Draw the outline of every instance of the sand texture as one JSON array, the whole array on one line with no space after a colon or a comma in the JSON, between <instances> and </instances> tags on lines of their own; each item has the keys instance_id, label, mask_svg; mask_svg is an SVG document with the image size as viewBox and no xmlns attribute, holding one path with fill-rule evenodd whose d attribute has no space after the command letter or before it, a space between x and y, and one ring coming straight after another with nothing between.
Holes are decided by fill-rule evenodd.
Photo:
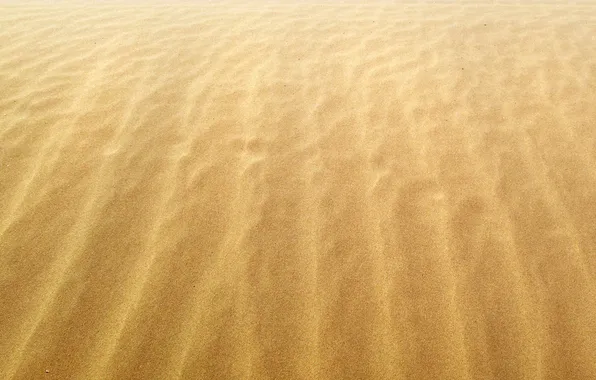
<instances>
[{"instance_id":1,"label":"sand texture","mask_svg":"<svg viewBox=\"0 0 596 380\"><path fill-rule=\"evenodd\" d=\"M145 3L124 0L110 3L30 2L0 3L0 379L596 379L596 3L358 3L279 1Z\"/></svg>"}]
</instances>

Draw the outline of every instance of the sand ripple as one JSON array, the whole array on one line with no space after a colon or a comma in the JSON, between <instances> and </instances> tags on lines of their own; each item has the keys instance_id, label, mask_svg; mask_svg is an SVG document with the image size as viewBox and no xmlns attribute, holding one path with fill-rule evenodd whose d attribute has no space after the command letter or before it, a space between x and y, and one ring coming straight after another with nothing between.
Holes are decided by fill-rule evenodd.
<instances>
[{"instance_id":1,"label":"sand ripple","mask_svg":"<svg viewBox=\"0 0 596 380\"><path fill-rule=\"evenodd\" d=\"M94 5L65 1L43 4L35 1L0 5L0 356L0 379L170 379L174 378L221 379L596 379L596 8L590 3L539 2L541 6L508 1L490 5L475 3L323 4L288 2L181 2L171 5L119 1Z\"/></svg>"}]
</instances>

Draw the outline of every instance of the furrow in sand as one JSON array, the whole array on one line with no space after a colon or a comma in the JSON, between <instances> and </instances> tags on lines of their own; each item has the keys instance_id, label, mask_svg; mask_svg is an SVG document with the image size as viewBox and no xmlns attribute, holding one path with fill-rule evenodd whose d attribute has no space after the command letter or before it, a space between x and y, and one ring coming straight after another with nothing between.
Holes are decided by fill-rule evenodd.
<instances>
[{"instance_id":1,"label":"furrow in sand","mask_svg":"<svg viewBox=\"0 0 596 380\"><path fill-rule=\"evenodd\" d=\"M324 191L321 206L321 238L318 264L319 278L328 285L319 284L321 301L320 354L325 359L320 361L321 376L325 378L341 378L370 376L380 378L391 376L392 366L386 366L389 355L389 344L384 325L389 318L388 307L383 292L385 278L381 269L382 261L379 237L371 221L372 217L364 206L368 200L368 185L374 175L367 174L367 158L363 144L366 134L363 128L363 116L352 112L342 113L338 112L335 118L319 125L321 135L317 144L320 152L322 185ZM340 94L336 99L327 100L323 98L322 104L333 109L339 105L341 109L350 109L354 98ZM338 193L346 194L345 198L337 199L332 196Z\"/></svg>"},{"instance_id":2,"label":"furrow in sand","mask_svg":"<svg viewBox=\"0 0 596 380\"><path fill-rule=\"evenodd\" d=\"M109 333L99 337L93 342L93 347L89 355L88 365L82 368L78 377L92 376L96 378L107 378L111 362L116 359L115 354L119 341L125 327L132 315L136 313L143 294L148 291L147 284L157 257L164 250L161 242L165 220L172 218L172 203L176 195L176 187L170 186L177 178L179 171L179 161L175 160L172 147L160 155L161 160L168 163L164 165L163 169L156 165L153 170L160 173L160 182L162 186L155 189L158 193L158 199L148 211L150 215L151 224L147 232L144 244L141 249L143 253L136 261L128 271L129 277L122 288L122 296L120 300L109 312L105 318L104 326L109 326ZM171 125L178 125L178 120L174 119ZM180 90L175 86L175 91Z\"/></svg>"},{"instance_id":3,"label":"furrow in sand","mask_svg":"<svg viewBox=\"0 0 596 380\"><path fill-rule=\"evenodd\" d=\"M404 273L406 277L399 290L405 296L408 307L407 327L412 335L411 349L413 354L410 362L406 364L406 377L450 378L459 379L468 377L466 348L464 344L463 333L456 300L456 284L453 277L448 249L445 242L448 220L445 193L436 177L424 175L416 179L411 179L402 185L394 212L398 222L398 238L403 251Z\"/></svg>"},{"instance_id":4,"label":"furrow in sand","mask_svg":"<svg viewBox=\"0 0 596 380\"><path fill-rule=\"evenodd\" d=\"M114 358L126 357L143 373L159 373L169 377L180 372L181 358L192 343L197 328L222 321L220 314L229 302L229 295L225 292L227 280L218 275L225 269L224 250L234 194L232 182L236 168L236 159L222 143L228 142L225 138L215 137L219 142L217 152L228 158L203 168L203 163L190 158L178 167L175 198L186 201L185 206L171 211L173 216L164 225L164 233L177 228L183 231L182 235L169 246L164 246L159 256L159 262L154 264L148 278L137 310L130 317L121 334ZM162 318L152 318L152 304L155 299L166 305L172 312ZM131 367L119 367L119 363L114 363L116 370L111 372L115 378L132 376ZM149 339L153 342L161 342L163 349L158 352L145 350L143 344ZM213 135L204 134L196 137L197 144L209 144ZM150 326L153 336L138 336L139 326ZM185 221L181 225L175 215L185 215ZM202 307L209 299L214 304L208 309ZM201 200L194 199L196 194L201 194ZM176 278L175 283L169 280L170 275ZM209 161L208 155L202 157Z\"/></svg>"},{"instance_id":5,"label":"furrow in sand","mask_svg":"<svg viewBox=\"0 0 596 380\"><path fill-rule=\"evenodd\" d=\"M369 355L375 343L367 321L373 322L379 306L374 303L371 286L373 282L369 259L371 252L365 237L367 232L362 223L362 209L359 198L362 194L358 187L354 188L352 195L340 201L334 200L331 194L339 187L338 181L354 166L353 162L339 163L329 167L327 162L324 167L329 173L330 181L323 199L322 233L321 250L319 254L319 277L325 279L325 285L321 284L321 325L320 329L321 343L321 377L328 378L359 377L367 373L372 373L374 364ZM353 257L346 253L351 249L358 253ZM352 186L355 182L345 181Z\"/></svg>"},{"instance_id":6,"label":"furrow in sand","mask_svg":"<svg viewBox=\"0 0 596 380\"><path fill-rule=\"evenodd\" d=\"M252 375L258 378L278 378L294 374L302 378L309 377L310 364L300 359L308 356L308 340L309 310L300 298L307 286L308 275L301 275L307 265L304 242L299 239L304 233L300 218L300 207L304 201L301 197L305 184L299 175L304 158L299 148L301 139L301 116L286 109L283 103L271 108L278 111L269 117L275 123L261 126L259 133L268 134L267 154L262 176L262 191L264 195L258 221L247 231L243 248L247 252L245 272L247 285L251 290L250 301L256 313L255 340L257 353ZM263 89L262 97L274 103L278 101L268 89ZM270 113L271 109L262 109L261 115ZM278 132L270 131L271 127L279 128Z\"/></svg>"},{"instance_id":7,"label":"furrow in sand","mask_svg":"<svg viewBox=\"0 0 596 380\"><path fill-rule=\"evenodd\" d=\"M38 151L28 159L32 163L25 171L26 175L22 178L20 182L16 187L12 189L13 196L8 206L8 210L5 217L0 225L0 237L4 234L14 220L18 219L26 209L24 204L31 192L36 190L32 186L42 184L48 181L48 177L41 174L45 171L53 167L60 156L55 153L60 152L73 128L77 128L78 121L93 93L93 89L96 84L102 77L104 62L99 60L85 77L84 83L77 92L78 94L67 112L72 118L66 127L60 122L52 123L47 129L46 136L39 136L45 139ZM42 80L40 79L32 84L33 87ZM56 158L53 160L49 160L52 156Z\"/></svg>"},{"instance_id":8,"label":"furrow in sand","mask_svg":"<svg viewBox=\"0 0 596 380\"><path fill-rule=\"evenodd\" d=\"M232 143L235 162L228 175L236 184L234 192L230 201L228 224L218 252L219 259L214 260L214 265L209 267L202 278L197 279L197 288L193 293L193 298L197 300L197 306L202 304L210 298L220 293L223 297L223 302L214 310L194 310L199 316L194 323L189 323L185 337L180 342L179 348L172 356L169 371L179 378L208 378L216 376L224 376L232 378L248 378L251 373L254 359L253 349L256 344L253 333L254 325L254 309L248 301L252 289L247 287L246 272L247 258L242 248L249 226L259 222L254 210L259 210L262 203L262 190L263 152L253 150L251 144L251 128L242 123L241 133L236 141ZM223 333L215 337L209 332L216 326L221 326ZM222 272L226 273L225 279L219 276Z\"/></svg>"},{"instance_id":9,"label":"furrow in sand","mask_svg":"<svg viewBox=\"0 0 596 380\"><path fill-rule=\"evenodd\" d=\"M185 362L196 344L210 344L210 340L205 336L209 328L232 321L227 313L233 296L230 285L237 278L233 256L242 222L243 199L232 184L237 182L238 162L244 148L240 125L244 123L236 118L243 97L242 93L231 88L213 89L204 85L205 77L202 72L193 80L195 89L201 88L202 95L190 98L183 127L185 138L172 154L179 158L179 164L173 169L177 174L175 199L186 199L185 207L174 211L172 223L182 215L191 219L182 225L186 236L173 247L164 249L160 256L159 270L154 270L151 276L151 290L143 291L141 304L156 298L168 303L180 300L174 307L184 316L176 319L165 318L152 321L147 319L150 314L141 306L131 319L132 323L124 329L117 351L119 355L130 353L130 346L137 338L135 332L140 323L149 323L156 329L165 333L169 330L177 331L177 337L163 350L164 359L151 361L152 353L141 352L129 359L142 365L143 372L162 373L166 376L184 376ZM182 263L200 262L205 266L202 270L192 270L182 273L176 286L170 288L166 275L173 275ZM217 306L207 309L200 307L217 294L225 295L216 301ZM159 333L154 339L166 342L168 335ZM222 270L229 274L227 280L221 277ZM176 249L181 254L172 256L172 249ZM193 200L198 193L202 195L199 201ZM130 376L125 372L118 371L121 376ZM168 225L166 230L179 227ZM233 116L225 120L221 115ZM208 233L208 227L217 233ZM198 359L190 356L191 363ZM193 111L193 107L198 107L198 112ZM230 189L222 194L221 189ZM153 364L145 365L149 361Z\"/></svg>"},{"instance_id":10,"label":"furrow in sand","mask_svg":"<svg viewBox=\"0 0 596 380\"><path fill-rule=\"evenodd\" d=\"M407 368L412 359L412 347L408 344L414 332L410 327L408 312L409 296L402 290L408 279L405 266L405 248L397 235L400 229L398 217L394 212L400 193L395 191L414 178L418 178L422 172L422 165L416 142L408 132L408 124L396 105L400 100L389 100L387 111L380 120L375 117L376 112L370 112L371 120L378 127L375 137L377 141L371 143L375 147L370 150L368 159L371 173L375 174L376 178L370 182L370 196L376 201L377 207L378 228L382 245L381 252L387 284L386 285L389 319L386 334L388 334L388 359L391 364L387 369L390 378L406 378Z\"/></svg>"},{"instance_id":11,"label":"furrow in sand","mask_svg":"<svg viewBox=\"0 0 596 380\"><path fill-rule=\"evenodd\" d=\"M391 169L379 167L379 162L370 157L370 150L365 148L377 143L379 136L379 131L382 130L383 138L385 133L390 133L398 127L394 125L390 126L390 112L387 106L388 101L383 103L382 112L383 116L381 120L375 119L376 113L372 110L366 110L359 115L356 125L361 127L364 131L358 144L356 144L363 153L361 157L363 169L363 176L362 201L371 206L365 209L364 220L369 227L372 266L371 270L374 281L374 301L378 306L378 313L372 322L372 335L378 343L378 349L373 360L376 368L375 372L379 378L398 379L403 377L402 369L398 364L402 354L397 344L399 340L398 335L392 328L391 301L392 297L390 279L391 272L388 267L394 265L391 261L391 254L388 254L384 239L382 228L382 220L383 210L386 206L382 199L375 196L374 192L379 176L386 175ZM377 88L373 87L369 93L360 101L366 101ZM366 129L361 126L371 124L376 128ZM387 92L394 93L392 86L388 86Z\"/></svg>"},{"instance_id":12,"label":"furrow in sand","mask_svg":"<svg viewBox=\"0 0 596 380\"><path fill-rule=\"evenodd\" d=\"M538 162L546 188L559 205L568 228L573 230L574 239L578 246L577 258L582 264L584 269L591 278L592 286L596 286L596 261L591 253L596 249L596 233L592 227L590 221L596 218L595 210L583 205L595 203L596 199L596 174L593 169L594 162L589 155L584 153L580 145L581 139L573 134L570 129L562 126L562 115L542 116L528 127L527 133L534 159ZM566 149L556 149L562 147Z\"/></svg>"},{"instance_id":13,"label":"furrow in sand","mask_svg":"<svg viewBox=\"0 0 596 380\"><path fill-rule=\"evenodd\" d=\"M170 185L179 179L180 167L184 164L186 155L175 149L170 149L162 158L169 163L162 176L163 186L159 191L160 197L152 212L152 222L143 254L130 272L131 274L125 293L125 301L119 304L117 308L112 313L114 321L110 325L113 333L105 337L103 341L95 343L95 354L90 355L93 359L90 368L83 370L79 376L83 376L88 373L94 374L98 378L107 378L113 361L118 360L117 350L122 336L126 327L135 317L139 312L139 306L144 295L151 290L148 285L156 260L165 250L161 242L164 233L175 214L176 210L172 202L179 196L180 188ZM192 90L194 85L190 84L185 101L186 109L181 118L180 124L183 129L189 128L191 114L193 109L192 105L198 96ZM193 141L189 134L185 142ZM183 90L179 87L178 92ZM186 182L182 181L183 187Z\"/></svg>"},{"instance_id":14,"label":"furrow in sand","mask_svg":"<svg viewBox=\"0 0 596 380\"><path fill-rule=\"evenodd\" d=\"M566 372L571 376L585 376L596 371L596 354L593 338L596 331L596 318L591 310L596 306L596 289L589 255L585 256L582 250L586 241L583 221L579 223L583 231L579 233L576 222L570 215L569 207L574 204L568 195L569 187L561 185L556 179L563 177L567 181L572 174L552 176L548 174L556 171L548 167L538 148L529 141L525 140L526 156L533 166L532 171L550 207L542 209L540 203L532 205L533 210L543 219L543 224L535 224L536 232L540 232L551 246L548 253L559 255L559 265L549 270L541 269L543 282L549 290L556 286L558 291L547 293L554 298L562 296L567 305L562 315L553 314L555 329L553 333L559 334L568 328L575 343L572 365L577 368L567 368L563 371L558 367L556 371ZM575 171L565 164L559 163L556 168L562 167L562 171ZM581 194L587 190L578 183L577 189ZM590 173L585 173L582 177L586 180L590 180ZM575 207L571 215L582 215ZM581 170L583 166L577 165L574 170ZM528 212L525 216L536 215ZM560 305L561 301L553 302ZM580 305L576 300L582 300ZM551 218L557 219L555 223Z\"/></svg>"},{"instance_id":15,"label":"furrow in sand","mask_svg":"<svg viewBox=\"0 0 596 380\"><path fill-rule=\"evenodd\" d=\"M10 355L7 359L3 375L7 378L12 378L21 362L31 337L46 314L51 311L51 306L61 285L61 280L66 274L67 269L75 258L82 243L90 228L88 216L92 214L98 193L94 188L89 192L81 212L85 216L79 220L70 235L66 239L67 247L63 250L69 254L57 257L51 264L52 268L47 272L55 274L54 279L47 281L51 284L48 290L48 284L38 289L39 294L32 295L35 299L44 300L35 306L35 310L30 311L30 316L20 328ZM29 187L41 169L45 167L45 157L51 154L51 148L63 144L69 129L65 128L57 138L48 139L39 152L36 158L32 160L32 166L27 170L28 178L22 180L20 186L14 192L15 196L11 203L10 217L5 218L0 229L0 236L5 233L10 224L19 217L19 210L22 206L28 192ZM72 108L72 112L77 113L82 104L90 95L89 87L85 86ZM78 118L75 116L71 123L71 129L76 125ZM97 80L92 73L87 80L92 81ZM101 183L101 176L97 177L96 187ZM73 238L79 241L71 243ZM101 70L100 65L95 70Z\"/></svg>"},{"instance_id":16,"label":"furrow in sand","mask_svg":"<svg viewBox=\"0 0 596 380\"><path fill-rule=\"evenodd\" d=\"M319 210L322 196L322 192L318 185L320 180L316 174L316 170L307 165L305 168L308 172L303 174L306 179L307 184L304 189L304 209L310 211L303 215L303 221L306 234L303 238L303 243L307 257L306 264L305 275L308 281L303 297L303 303L308 306L308 319L306 328L307 332L307 346L305 356L305 372L306 378L315 378L320 377L320 343L321 309L320 294L322 290L320 286L319 269L319 250L321 238Z\"/></svg>"},{"instance_id":17,"label":"furrow in sand","mask_svg":"<svg viewBox=\"0 0 596 380\"><path fill-rule=\"evenodd\" d=\"M544 322L543 330L544 340L558 336L557 343L550 346L544 354L543 371L545 377L584 377L593 371L593 351L588 337L593 336L594 320L592 313L588 311L593 302L593 291L583 264L578 259L577 243L564 225L560 225L559 219L564 219L564 215L547 189L547 184L539 166L532 154L530 144L525 138L520 137L514 148L502 153L500 160L502 176L499 183L498 192L508 210L511 219L517 251L530 289L529 295L538 309ZM568 349L571 341L575 342L572 350Z\"/></svg>"},{"instance_id":18,"label":"furrow in sand","mask_svg":"<svg viewBox=\"0 0 596 380\"><path fill-rule=\"evenodd\" d=\"M483 136L467 129L453 127L443 129L453 131L447 135L440 133L437 137L442 143L433 155L438 158L439 178L445 189L449 207L449 239L452 266L456 280L456 297L458 305L470 305L460 311L471 378L540 378L540 356L532 353L540 352L532 327L529 305L523 284L520 280L522 270L516 256L512 254L515 250L507 216L494 192L498 178L489 177L483 168L481 158L476 151L479 145L478 137ZM494 359L508 352L510 359L505 362ZM463 125L469 124L459 121Z\"/></svg>"},{"instance_id":19,"label":"furrow in sand","mask_svg":"<svg viewBox=\"0 0 596 380\"><path fill-rule=\"evenodd\" d=\"M402 125L400 133L405 139L401 146L416 165L406 169L401 165L393 166L401 172L408 175L398 182L397 192L392 209L397 244L401 252L402 265L398 272L405 278L394 290L402 295L406 310L402 315L406 326L410 352L404 364L405 377L452 378L469 378L468 356L457 293L457 276L452 264L453 248L449 243L449 197L441 176L439 155L448 143L434 134L445 124L439 121L435 130L428 117L434 117L436 110L435 104L441 101L429 105L427 114L419 113L414 109L398 115Z\"/></svg>"},{"instance_id":20,"label":"furrow in sand","mask_svg":"<svg viewBox=\"0 0 596 380\"><path fill-rule=\"evenodd\" d=\"M218 257L201 278L197 278L197 285L192 296L198 307L216 294L225 295L221 304L214 310L195 310L193 314L198 315L188 326L186 335L181 339L178 350L174 352L170 360L169 371L179 378L196 377L204 378L223 376L234 378L248 378L254 370L256 356L253 348L257 346L255 335L256 312L252 301L252 289L249 285L247 277L247 265L250 257L244 246L251 227L259 223L264 194L263 171L266 160L267 142L260 137L258 129L259 117L255 118L252 103L246 100L246 94L229 96L229 105L243 115L244 121L236 121L238 129L235 136L221 137L228 145L235 162L233 168L227 174L236 185L230 204L228 222L225 234L218 249ZM211 332L217 326L226 333L214 337ZM255 70L255 78L266 62L262 62ZM218 95L218 90L211 89L209 98ZM184 151L191 154L190 147L185 147ZM252 55L247 53L244 59L251 59ZM212 138L204 135L204 143ZM220 275L224 270L227 274L224 279ZM205 116L205 120L209 120L211 113ZM253 91L255 86L246 86ZM235 94L232 85L230 93ZM212 133L220 133L215 128Z\"/></svg>"},{"instance_id":21,"label":"furrow in sand","mask_svg":"<svg viewBox=\"0 0 596 380\"><path fill-rule=\"evenodd\" d=\"M11 378L23 363L23 358L31 343L31 339L46 316L53 311L53 306L62 288L69 277L69 270L77 261L84 251L86 241L91 231L99 223L95 216L98 210L102 210L105 204L110 184L109 173L112 166L109 160L104 160L95 174L95 179L87 192L80 214L85 217L79 218L69 234L65 239L65 245L62 250L63 254L55 259L48 272L54 274L54 278L46 283L35 298L42 300L30 314L31 318L27 320L27 325L21 327L19 337L16 341L16 348L12 350L12 355L7 361L8 365L6 366L7 378ZM70 129L65 128L62 139L57 141L57 145L63 145L68 140L67 136L72 136L77 126L78 118L74 117ZM131 106L131 111L123 121L121 126L113 135L114 140L121 140L121 135L126 129L126 124L134 106ZM93 72L89 81L98 80L97 73ZM91 94L91 89L81 91L87 97ZM82 95L78 100L79 108L84 100ZM90 82L85 85L90 87Z\"/></svg>"}]
</instances>

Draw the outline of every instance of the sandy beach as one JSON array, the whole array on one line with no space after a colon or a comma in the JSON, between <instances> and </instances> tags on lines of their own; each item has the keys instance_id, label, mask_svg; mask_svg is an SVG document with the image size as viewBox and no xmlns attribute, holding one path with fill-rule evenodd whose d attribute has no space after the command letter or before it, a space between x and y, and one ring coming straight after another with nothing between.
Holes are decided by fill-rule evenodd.
<instances>
[{"instance_id":1,"label":"sandy beach","mask_svg":"<svg viewBox=\"0 0 596 380\"><path fill-rule=\"evenodd\" d=\"M0 379L562 379L596 379L596 2L500 1L452 2L178 1L174 3L122 0L109 2L31 1L0 3Z\"/></svg>"}]
</instances>

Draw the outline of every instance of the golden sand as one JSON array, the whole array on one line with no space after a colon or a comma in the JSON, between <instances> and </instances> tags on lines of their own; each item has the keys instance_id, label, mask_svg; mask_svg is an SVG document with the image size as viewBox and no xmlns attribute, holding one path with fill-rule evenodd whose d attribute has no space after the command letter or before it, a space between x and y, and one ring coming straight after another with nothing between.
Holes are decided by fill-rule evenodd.
<instances>
[{"instance_id":1,"label":"golden sand","mask_svg":"<svg viewBox=\"0 0 596 380\"><path fill-rule=\"evenodd\" d=\"M139 4L129 0L109 3L35 2L0 4L0 379L596 379L596 4L459 4L266 2L194 2Z\"/></svg>"}]
</instances>

